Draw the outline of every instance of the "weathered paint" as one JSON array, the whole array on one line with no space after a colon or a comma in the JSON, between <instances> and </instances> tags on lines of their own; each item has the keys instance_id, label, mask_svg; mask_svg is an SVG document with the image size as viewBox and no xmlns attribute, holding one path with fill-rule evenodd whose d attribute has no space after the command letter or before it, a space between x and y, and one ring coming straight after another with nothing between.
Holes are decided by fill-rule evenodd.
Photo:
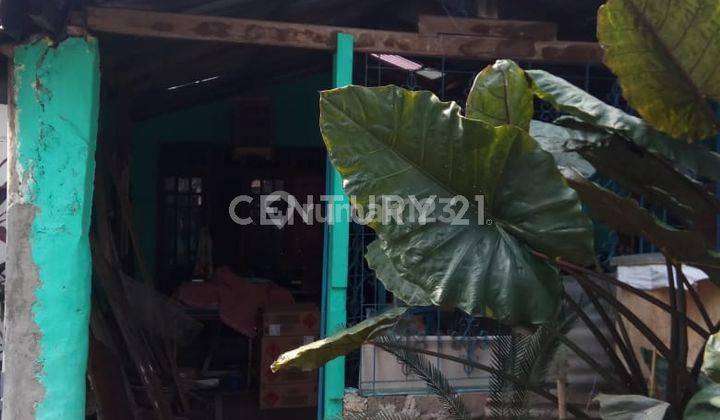
<instances>
[{"instance_id":1,"label":"weathered paint","mask_svg":"<svg viewBox=\"0 0 720 420\"><path fill-rule=\"evenodd\" d=\"M37 279L23 277L9 262L8 283L37 282L37 289L25 287L24 292L35 294L27 297L32 303L30 320L40 346L24 348L17 346L6 351L27 351L34 359L35 382L41 386L41 395L24 396L22 388L5 394L5 404L13 407L11 418L60 419L79 419L84 417L89 325L91 262L88 234L91 214L99 97L99 61L97 40L93 38L69 38L57 45L44 39L16 47L14 58L14 73L15 131L10 150L11 177L16 176L9 200L9 221L30 222L25 225L29 232L17 232L15 237L9 236L9 253L13 253L17 264L37 273ZM18 371L21 367L4 365L8 376L16 378L20 375L32 375L32 370ZM9 324L9 342L23 333ZM8 301L7 313L14 311L13 302ZM24 237L29 238L29 243L14 242ZM29 253L17 247L29 246Z\"/></svg>"},{"instance_id":2,"label":"weathered paint","mask_svg":"<svg viewBox=\"0 0 720 420\"><path fill-rule=\"evenodd\" d=\"M335 201L334 224L326 224L323 290L323 336L330 335L346 327L346 315L349 235L349 218L347 214L337 211L348 204L348 200L343 191L341 176L328 160L327 165L327 194L343 197L341 201ZM337 418L342 415L342 406L345 383L345 357L339 357L326 364L321 373L321 381L322 387L320 405L324 419ZM353 38L351 34L339 33L337 37L337 48L334 58L333 87L341 87L352 83L353 57Z\"/></svg>"}]
</instances>

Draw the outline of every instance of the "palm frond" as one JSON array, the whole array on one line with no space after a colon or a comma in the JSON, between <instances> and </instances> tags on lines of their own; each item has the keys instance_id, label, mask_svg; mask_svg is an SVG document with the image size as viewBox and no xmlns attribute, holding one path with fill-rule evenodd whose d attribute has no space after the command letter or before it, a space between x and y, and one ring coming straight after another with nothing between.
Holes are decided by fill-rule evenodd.
<instances>
[{"instance_id":1,"label":"palm frond","mask_svg":"<svg viewBox=\"0 0 720 420\"><path fill-rule=\"evenodd\" d=\"M400 361L422 379L439 400L443 407L449 414L451 419L460 419L464 420L470 418L468 411L461 398L449 383L447 379L439 369L424 356L393 345L397 343L397 338L385 335L372 340L374 344L397 357Z\"/></svg>"},{"instance_id":2,"label":"palm frond","mask_svg":"<svg viewBox=\"0 0 720 420\"><path fill-rule=\"evenodd\" d=\"M383 409L375 413L349 413L344 416L339 416L333 420L414 420L417 418L414 416L406 413L389 411L389 409Z\"/></svg>"},{"instance_id":3,"label":"palm frond","mask_svg":"<svg viewBox=\"0 0 720 420\"><path fill-rule=\"evenodd\" d=\"M405 413L400 412L398 413L387 410L380 410L371 420L416 420L415 416Z\"/></svg>"},{"instance_id":4,"label":"palm frond","mask_svg":"<svg viewBox=\"0 0 720 420\"><path fill-rule=\"evenodd\" d=\"M568 333L574 324L575 316L565 315L538 327L534 333L524 336L514 332L498 336L494 341L492 347L492 355L493 367L497 370L513 376L527 384L538 385L544 381L550 366L561 344L559 337ZM507 381L498 375L491 375L490 382L490 395L489 400L492 416L502 418L523 418L529 416L527 387Z\"/></svg>"},{"instance_id":5,"label":"palm frond","mask_svg":"<svg viewBox=\"0 0 720 420\"><path fill-rule=\"evenodd\" d=\"M491 416L499 418L517 418L521 416L522 410L517 403L517 392L521 389L517 385L507 380L503 376L492 374L489 379L490 393L488 401L491 408ZM520 338L519 334L513 333L495 336L491 346L491 359L493 368L501 372L514 376L520 376L522 362L519 358L518 351Z\"/></svg>"}]
</instances>

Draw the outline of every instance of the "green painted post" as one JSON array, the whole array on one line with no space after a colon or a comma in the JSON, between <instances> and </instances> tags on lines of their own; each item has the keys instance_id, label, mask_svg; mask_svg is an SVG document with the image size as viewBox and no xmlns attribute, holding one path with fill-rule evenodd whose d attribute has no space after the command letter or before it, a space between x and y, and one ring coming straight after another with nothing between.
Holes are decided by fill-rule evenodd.
<instances>
[{"instance_id":1,"label":"green painted post","mask_svg":"<svg viewBox=\"0 0 720 420\"><path fill-rule=\"evenodd\" d=\"M3 417L14 419L84 419L90 305L91 257L88 236L91 215L99 99L99 59L97 39L89 38L69 38L58 44L42 39L16 47L11 70L10 98L8 228L7 280L6 285Z\"/></svg>"},{"instance_id":2,"label":"green painted post","mask_svg":"<svg viewBox=\"0 0 720 420\"><path fill-rule=\"evenodd\" d=\"M324 323L323 332L324 336L330 335L346 327L346 313L347 289L349 233L349 215L341 210L344 205L346 209L349 201L343 192L341 175L333 168L328 160L327 182L328 194L343 198L333 203L333 223L327 226L326 235L324 293ZM323 419L335 418L342 414L343 398L345 383L345 357L339 357L326 364L322 372L321 408ZM351 34L339 33L337 37L337 46L334 58L333 87L341 87L352 83L353 59L353 39Z\"/></svg>"}]
</instances>

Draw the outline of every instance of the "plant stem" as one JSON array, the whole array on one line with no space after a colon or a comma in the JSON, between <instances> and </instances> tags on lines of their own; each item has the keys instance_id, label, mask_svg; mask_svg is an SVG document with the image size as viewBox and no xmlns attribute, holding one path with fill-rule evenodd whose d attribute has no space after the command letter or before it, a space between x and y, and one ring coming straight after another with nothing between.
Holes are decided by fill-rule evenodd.
<instances>
[{"instance_id":1,"label":"plant stem","mask_svg":"<svg viewBox=\"0 0 720 420\"><path fill-rule=\"evenodd\" d=\"M677 341L678 347L677 354L678 358L677 361L680 365L682 371L687 372L688 344L688 337L686 321L687 319L686 297L684 285L682 280L683 276L681 264L675 264L675 281L677 296L677 305L679 312L683 315L678 317L678 334ZM687 401L683 398L684 392L688 383L688 379L687 375L680 375L678 378L678 411L682 412Z\"/></svg>"},{"instance_id":2,"label":"plant stem","mask_svg":"<svg viewBox=\"0 0 720 420\"><path fill-rule=\"evenodd\" d=\"M582 274L580 273L570 273L576 275L576 279L580 280L594 289L598 295L610 304L613 308L626 317L626 319L636 327L658 350L663 356L667 358L671 356L669 349L649 327L643 322L625 305L617 300L613 295L585 277L577 274Z\"/></svg>"},{"instance_id":3,"label":"plant stem","mask_svg":"<svg viewBox=\"0 0 720 420\"><path fill-rule=\"evenodd\" d=\"M667 358L668 368L666 382L666 393L665 398L670 404L672 408L678 406L678 395L679 387L677 375L678 365L678 361L679 341L678 337L679 331L679 325L677 311L677 297L673 268L670 261L666 256L667 279L668 285L668 298L672 309L671 318L670 347L671 357Z\"/></svg>"},{"instance_id":4,"label":"plant stem","mask_svg":"<svg viewBox=\"0 0 720 420\"><path fill-rule=\"evenodd\" d=\"M630 389L632 393L640 393L639 389L634 388L634 382L631 375L627 372L625 364L620 359L617 354L614 347L582 308L567 292L563 291L563 297L573 311L578 314L604 350L609 359L613 365L615 372L622 378L625 383L623 389Z\"/></svg>"},{"instance_id":5,"label":"plant stem","mask_svg":"<svg viewBox=\"0 0 720 420\"><path fill-rule=\"evenodd\" d=\"M642 371L635 354L630 350L625 342L618 332L615 323L600 302L597 295L593 290L599 290L594 288L589 284L596 285L581 273L573 274L595 307L597 311L603 320L613 339L615 344L620 350L630 370L632 379L637 389L644 395L647 393L647 385L643 379Z\"/></svg>"},{"instance_id":6,"label":"plant stem","mask_svg":"<svg viewBox=\"0 0 720 420\"><path fill-rule=\"evenodd\" d=\"M697 292L694 288L690 283L682 271L678 271L678 275L682 281L686 289L689 293L694 303L705 323L709 331L713 331L714 325L708 313L706 308Z\"/></svg>"},{"instance_id":7,"label":"plant stem","mask_svg":"<svg viewBox=\"0 0 720 420\"><path fill-rule=\"evenodd\" d=\"M594 277L610 283L615 286L628 291L662 309L672 315L673 310L668 304L653 296L626 283L622 282L611 276L591 270L585 268L559 259L553 259L539 252L532 251L533 255L537 256L557 266L567 272L580 272L590 277ZM689 318L687 321L688 326L698 333L703 339L707 339L711 333ZM717 323L713 331L720 329L720 322Z\"/></svg>"},{"instance_id":8,"label":"plant stem","mask_svg":"<svg viewBox=\"0 0 720 420\"><path fill-rule=\"evenodd\" d=\"M553 330L557 339L574 352L587 364L603 377L604 380L612 384L621 390L628 391L627 387L611 375L606 368L602 366L587 353L578 346L575 342Z\"/></svg>"}]
</instances>

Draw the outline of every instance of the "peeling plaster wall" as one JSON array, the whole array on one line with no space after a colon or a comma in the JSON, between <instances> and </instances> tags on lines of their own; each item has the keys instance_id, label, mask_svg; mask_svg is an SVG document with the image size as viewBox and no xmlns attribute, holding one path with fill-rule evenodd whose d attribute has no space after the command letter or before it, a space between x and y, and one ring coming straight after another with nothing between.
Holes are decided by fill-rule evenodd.
<instances>
[{"instance_id":1,"label":"peeling plaster wall","mask_svg":"<svg viewBox=\"0 0 720 420\"><path fill-rule=\"evenodd\" d=\"M10 177L8 210L9 238L6 294L6 347L4 355L5 383L3 415L11 419L79 419L84 417L90 298L91 258L88 237L92 201L99 94L98 44L94 38L71 38L52 46L48 40L40 40L15 48L12 99L15 105L11 123L15 130L10 139Z\"/></svg>"}]
</instances>

